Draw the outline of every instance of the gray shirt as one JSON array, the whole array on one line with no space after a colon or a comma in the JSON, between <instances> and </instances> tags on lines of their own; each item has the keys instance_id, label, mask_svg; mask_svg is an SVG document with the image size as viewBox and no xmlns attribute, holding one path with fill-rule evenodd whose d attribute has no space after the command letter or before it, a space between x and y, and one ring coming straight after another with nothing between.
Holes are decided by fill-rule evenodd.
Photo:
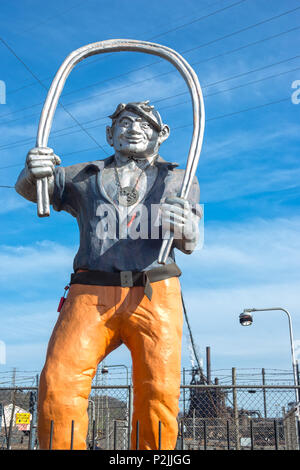
<instances>
[{"instance_id":1,"label":"gray shirt","mask_svg":"<svg viewBox=\"0 0 300 470\"><path fill-rule=\"evenodd\" d=\"M51 201L54 209L58 211L65 210L77 219L80 233L80 246L74 260L74 271L79 269L98 270L111 272L128 271L145 271L159 266L157 260L161 246L163 235L158 219L158 209L162 199L179 194L185 170L177 169L177 164L166 162L160 156L155 162L158 172L153 185L138 205L130 207L125 217L119 213L118 208L112 201L108 199L101 182L102 171L113 162L113 156L102 160L78 164L67 167L58 167L55 171L55 182L53 195ZM199 184L195 177L188 198L193 208L199 203ZM175 262L174 246L167 260L167 264Z\"/></svg>"}]
</instances>

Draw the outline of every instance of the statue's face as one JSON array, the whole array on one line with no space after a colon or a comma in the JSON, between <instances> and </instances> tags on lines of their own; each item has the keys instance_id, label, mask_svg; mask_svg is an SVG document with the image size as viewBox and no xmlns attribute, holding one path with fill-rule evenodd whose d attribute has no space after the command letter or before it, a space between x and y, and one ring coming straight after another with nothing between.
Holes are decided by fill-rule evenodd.
<instances>
[{"instance_id":1,"label":"statue's face","mask_svg":"<svg viewBox=\"0 0 300 470\"><path fill-rule=\"evenodd\" d=\"M168 136L164 137L149 124L149 122L133 112L125 110L118 117L112 128L108 127L107 130L107 139L109 144L114 147L114 150L125 156L133 156L137 158L146 158L156 154L162 141Z\"/></svg>"}]
</instances>

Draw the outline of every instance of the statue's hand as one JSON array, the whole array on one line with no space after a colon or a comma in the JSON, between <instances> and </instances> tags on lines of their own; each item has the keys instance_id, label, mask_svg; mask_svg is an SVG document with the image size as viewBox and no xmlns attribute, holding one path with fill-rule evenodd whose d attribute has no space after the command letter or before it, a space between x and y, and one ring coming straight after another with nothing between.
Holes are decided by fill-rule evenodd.
<instances>
[{"instance_id":1,"label":"statue's hand","mask_svg":"<svg viewBox=\"0 0 300 470\"><path fill-rule=\"evenodd\" d=\"M54 172L55 165L59 165L61 162L60 158L54 154L53 149L46 147L37 147L30 150L27 155L26 162L26 170L27 176L33 183L38 179L46 177L52 177Z\"/></svg>"},{"instance_id":2,"label":"statue's hand","mask_svg":"<svg viewBox=\"0 0 300 470\"><path fill-rule=\"evenodd\" d=\"M168 197L162 202L161 207L162 225L163 231L170 231L175 239L183 239L188 241L192 241L196 239L198 234L197 219L192 211L189 203L186 199L175 196L171 197Z\"/></svg>"}]
</instances>

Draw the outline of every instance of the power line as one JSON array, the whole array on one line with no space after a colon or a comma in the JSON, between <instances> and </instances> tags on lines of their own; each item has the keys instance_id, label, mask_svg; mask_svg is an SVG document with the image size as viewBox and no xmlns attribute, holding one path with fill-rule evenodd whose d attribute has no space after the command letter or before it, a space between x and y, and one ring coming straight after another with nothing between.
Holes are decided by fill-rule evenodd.
<instances>
[{"instance_id":1,"label":"power line","mask_svg":"<svg viewBox=\"0 0 300 470\"><path fill-rule=\"evenodd\" d=\"M254 45L258 44L290 32L300 29L300 26L293 28L288 30L257 41L252 42L238 48L233 49L205 59L198 61L189 63L192 66L207 62L220 57L226 55L239 51L248 47ZM112 78L90 84L86 87L82 87L78 89L62 94L65 96L76 93L81 90L85 90L88 88L93 87L111 80ZM115 78L119 78L122 76L127 75L138 70L140 70L149 66L147 65L138 69L134 69L118 76L112 77ZM153 78L164 75L172 73L176 73L176 70L173 70L147 79L145 80L150 80ZM126 86L131 86L130 84Z\"/></svg>"},{"instance_id":2,"label":"power line","mask_svg":"<svg viewBox=\"0 0 300 470\"><path fill-rule=\"evenodd\" d=\"M84 149L79 150L74 152L64 153L64 157L75 154L87 152L85 151L96 150L98 149L98 145L97 147L91 147ZM12 168L23 166L23 164L17 163L18 164L9 165L1 167L0 166L0 170Z\"/></svg>"},{"instance_id":3,"label":"power line","mask_svg":"<svg viewBox=\"0 0 300 470\"><path fill-rule=\"evenodd\" d=\"M206 18L210 16L212 16L222 11L232 7L238 4L249 0L242 0L238 2L237 2L226 7L224 7L211 13L208 15L202 16L184 24L177 27L177 28L181 28ZM32 82L32 83L25 85L24 86L10 92L7 94L12 93L18 91L26 87L34 85L37 82ZM203 9L205 10L221 2L220 1L216 2L212 3L214 4L207 5L207 7ZM98 56L98 60L91 61L87 62L84 62L84 64L90 64L100 60ZM159 34L159 36L161 36L169 33L171 31L169 30L166 31ZM52 78L52 75L49 75L42 81ZM150 37L146 40L150 40L158 36L157 34L156 36Z\"/></svg>"},{"instance_id":4,"label":"power line","mask_svg":"<svg viewBox=\"0 0 300 470\"><path fill-rule=\"evenodd\" d=\"M204 6L201 5L201 10L202 12L214 7L214 6L223 2L227 2L230 0L219 0L213 3L207 4ZM143 32L142 34L146 35L154 32L160 29L161 28L165 27L166 23L161 23L159 24L157 20L155 23L155 30L151 29ZM191 13L188 15L178 17L172 22L178 22L178 20L182 21L183 19L188 18L193 18L194 20L195 12L194 8L193 10L189 9L190 11L194 11L194 13ZM162 32L162 34L167 34L166 32ZM199 10L199 8L197 8L197 13Z\"/></svg>"},{"instance_id":5,"label":"power line","mask_svg":"<svg viewBox=\"0 0 300 470\"><path fill-rule=\"evenodd\" d=\"M239 4L243 3L249 0L241 0L239 1L231 4L225 7L219 9L214 12L208 14L195 19L189 22L179 26L166 31L166 32L161 33L153 36L149 38L151 40L169 33L173 32L190 25L192 24L208 18L215 15L216 14L222 12L239 5Z\"/></svg>"},{"instance_id":6,"label":"power line","mask_svg":"<svg viewBox=\"0 0 300 470\"><path fill-rule=\"evenodd\" d=\"M238 111L225 114L206 119L207 122L225 118L240 114L254 110L259 109L273 105L288 101L290 101L290 96L285 98L274 101L269 102L251 107L243 109ZM181 126L174 128L175 129L173 130L178 129L189 127L193 124L189 124Z\"/></svg>"},{"instance_id":7,"label":"power line","mask_svg":"<svg viewBox=\"0 0 300 470\"><path fill-rule=\"evenodd\" d=\"M202 86L203 89L223 83L238 78L242 78L240 77L245 76L258 71L264 70L271 67L276 66L289 61L300 58L300 55L293 57L264 66L245 72L223 79L210 83L206 85ZM190 93L188 92L181 92L181 93L160 99L161 100L156 100L155 103L167 100L175 97L184 95ZM278 75L282 75L280 74L282 73L273 75L273 77ZM208 94L204 96L210 96L212 95Z\"/></svg>"},{"instance_id":8,"label":"power line","mask_svg":"<svg viewBox=\"0 0 300 470\"><path fill-rule=\"evenodd\" d=\"M275 74L255 80L229 88L228 88L224 90L220 90L212 93L204 94L204 97L208 97L227 92L240 88L258 83L269 79L284 75L285 74L300 70L300 67L296 67L298 68L290 69L289 70L276 74ZM161 108L162 109L166 109L184 104L189 103L189 102L190 101L187 100L174 104Z\"/></svg>"},{"instance_id":9,"label":"power line","mask_svg":"<svg viewBox=\"0 0 300 470\"><path fill-rule=\"evenodd\" d=\"M122 89L138 85L156 79L174 72L170 71L168 72L162 73L154 76L150 78L148 78L134 82L129 85L125 85L114 89L99 93L95 93L92 97L82 98L83 99L73 101L68 103L68 106L73 104L77 104L81 102L88 101L97 97L101 96L122 90ZM281 64L294 59L300 58L300 55L298 55L293 57L268 65L254 69L250 71L239 74L235 76L220 80L211 84L207 85L203 85L202 88L204 89L208 86L212 86L230 80L244 76L254 72L254 71L258 71L263 70L272 66ZM180 95L185 94L189 94L189 91L180 93ZM161 101L160 99L155 102ZM177 94L173 96L178 96Z\"/></svg>"},{"instance_id":10,"label":"power line","mask_svg":"<svg viewBox=\"0 0 300 470\"><path fill-rule=\"evenodd\" d=\"M188 49L184 51L186 53L191 52L205 46L210 45L220 40L226 39L233 36L233 35L238 34L242 32L248 31L248 30L266 23L277 19L281 17L294 12L300 9L300 7L297 7L291 10L288 10L282 13L266 19L259 22L253 25L250 25L239 30L235 32L229 33L225 35L221 38L213 40L198 46Z\"/></svg>"},{"instance_id":11,"label":"power line","mask_svg":"<svg viewBox=\"0 0 300 470\"><path fill-rule=\"evenodd\" d=\"M7 43L2 37L0 37L0 41L17 59L25 68L35 79L43 88L47 90L47 89L37 76L27 65L15 52ZM107 154L107 153L101 146L93 136L89 134L89 133L81 124L72 114L71 112L64 107L62 103L58 103L64 110L76 123L98 146L102 149L105 154Z\"/></svg>"},{"instance_id":12,"label":"power line","mask_svg":"<svg viewBox=\"0 0 300 470\"><path fill-rule=\"evenodd\" d=\"M286 99L282 100L280 100L276 102L273 102L268 104L260 105L256 107L249 108L245 110L243 110L233 113L231 113L217 117L215 117L207 120L211 120L218 119L224 117L226 117L234 114L238 114L242 112L245 112L251 109L256 109L259 107L265 106L270 104L274 104L278 102L286 101ZM248 72L250 73L254 72L252 71ZM185 126L179 126L182 127L187 127ZM248 47L246 46L241 46L244 47ZM298 28L294 28L292 29L296 29ZM283 34L285 33L281 33L279 34ZM263 40L267 40L266 38ZM256 43L258 42L260 41L256 41ZM284 13L287 14L287 12ZM279 15L279 16L283 16L281 15ZM277 36L279 35L274 35ZM260 79L263 80L265 79ZM244 85L239 85L242 86ZM98 143L97 144L99 147ZM278 18L278 14L277 16ZM291 31L290 29L289 31ZM284 71L283 73L285 73ZM226 78L225 80L227 80ZM254 83L253 81L252 83ZM234 88L236 88L235 86ZM225 91L227 91L226 89ZM40 81L39 82L40 84Z\"/></svg>"},{"instance_id":13,"label":"power line","mask_svg":"<svg viewBox=\"0 0 300 470\"><path fill-rule=\"evenodd\" d=\"M11 165L0 167L0 170L5 169L16 167L18 167L22 165L20 164L13 164L15 165Z\"/></svg>"},{"instance_id":14,"label":"power line","mask_svg":"<svg viewBox=\"0 0 300 470\"><path fill-rule=\"evenodd\" d=\"M197 46L183 51L180 53L188 53L211 44L222 40L266 23L277 19L293 12L300 9L300 7L296 7L296 8L289 10L277 15L267 18L266 19L236 31ZM156 61L141 67L133 69L129 72L123 73L109 79L94 83L94 84L86 87L82 87L76 90L71 91L62 95L63 97L77 92L87 88L101 84L116 78L120 78L131 73L141 70L161 62L161 60ZM264 41L277 37L280 35L299 29L299 27L296 27L282 33L277 34L270 37L250 44L233 50L235 52L251 45L257 44ZM43 105L44 102L40 102L33 105L27 106L16 111L0 115L0 118L4 117L33 108L33 107ZM68 104L72 104L91 99L94 97L89 97L84 99L74 101ZM190 64L194 65L205 62L207 60L212 60L212 58L209 58ZM228 54L228 52L223 54L219 54L213 58L216 58ZM120 89L124 89L132 85L132 84L117 88ZM103 93L110 93L115 90L111 90ZM177 70L172 71L166 73L175 73ZM40 80L39 81L45 89L46 88ZM155 76L157 77L165 74L165 73ZM146 81L151 79L145 79Z\"/></svg>"},{"instance_id":15,"label":"power line","mask_svg":"<svg viewBox=\"0 0 300 470\"><path fill-rule=\"evenodd\" d=\"M255 110L274 105L285 102L290 101L290 97L286 97L281 99L265 103L258 105L233 112L209 118L206 119L207 122L213 121L241 114L247 112ZM184 125L175 127L173 130L177 130L185 128L190 127L193 125L192 123ZM70 155L75 154L80 152L84 152L90 150L96 149L99 147L95 147L95 148L84 149L77 152L72 152L65 155ZM21 164L17 164L19 165L12 165L15 166L24 166ZM1 187L7 187L9 186L0 186ZM0 170L4 168L0 167ZM14 188L14 186L9 187ZM99 126L95 126L93 127L97 127Z\"/></svg>"},{"instance_id":16,"label":"power line","mask_svg":"<svg viewBox=\"0 0 300 470\"><path fill-rule=\"evenodd\" d=\"M230 50L202 60L191 63L192 66L207 62L239 51L244 49L261 43L281 36L300 29L300 26L298 26L287 30L267 37ZM81 90L85 90L86 89L111 80L120 77L115 75L115 77L88 85L88 86L77 89L64 94L61 96L66 96L77 92ZM0 124L9 124L20 120L29 119L38 116L39 112L33 114L5 121L0 122ZM17 113L22 110L17 111L3 115L4 116ZM133 72L131 71L121 74L121 76L129 74ZM168 73L172 73L176 71L172 71ZM144 68L144 66L140 68ZM33 105L33 107L37 105ZM29 109L29 107L25 109Z\"/></svg>"},{"instance_id":17,"label":"power line","mask_svg":"<svg viewBox=\"0 0 300 470\"><path fill-rule=\"evenodd\" d=\"M195 345L192 333L192 329L191 329L185 304L183 296L181 292L181 297L184 315L186 322L189 334L191 344L193 352L198 368L199 373L202 380L203 378L204 382L208 383L207 379L204 374L199 359Z\"/></svg>"},{"instance_id":18,"label":"power line","mask_svg":"<svg viewBox=\"0 0 300 470\"><path fill-rule=\"evenodd\" d=\"M20 32L15 33L18 35L20 35L25 34L40 26L45 24L60 16L62 16L75 8L76 8L82 3L83 3L83 0L81 0L71 7L62 11L62 12L56 14L43 21L39 21L39 23L28 28ZM86 0L84 2L85 3L88 1Z\"/></svg>"},{"instance_id":19,"label":"power line","mask_svg":"<svg viewBox=\"0 0 300 470\"><path fill-rule=\"evenodd\" d=\"M237 74L218 81L209 83L201 87L204 89L242 77L258 71L264 70L268 68L282 64L287 62L293 60L300 58L300 55L289 58L275 62L271 64L265 65L261 67ZM18 141L7 143L0 146L0 150L5 150L19 145L27 142L31 142L33 137L30 138L22 139ZM153 103L157 103L171 99L188 94L188 92L182 92L177 94L168 96L157 100L153 101ZM52 132L52 136L69 129L73 129L77 126L67 126L69 127L62 128ZM102 117L90 120L83 122L84 125L104 119L107 119L107 116L102 116ZM230 91L231 89L222 90L215 93L207 94L204 96L211 96L215 94ZM251 82L244 84L231 88L233 89L255 83L256 81L251 81ZM282 75L288 72L281 72L277 74L273 74L270 78ZM72 134L73 132L59 135L59 137ZM261 78L263 79L258 79L257 82L267 79L267 77ZM169 108L177 105L173 105L167 107ZM134 85L135 85L141 82L135 82ZM160 108L163 109L168 109L166 108ZM92 127L87 129L92 129ZM291 69L294 71L295 69Z\"/></svg>"},{"instance_id":20,"label":"power line","mask_svg":"<svg viewBox=\"0 0 300 470\"><path fill-rule=\"evenodd\" d=\"M282 72L277 74L275 74L252 81L248 82L245 84L236 85L236 86L229 88L225 90L221 90L211 93L205 95L205 97L213 96L221 93L230 91L250 85L258 83L266 80L284 75L288 73L289 73L300 70L300 67L295 67L297 68L290 69L287 71Z\"/></svg>"}]
</instances>

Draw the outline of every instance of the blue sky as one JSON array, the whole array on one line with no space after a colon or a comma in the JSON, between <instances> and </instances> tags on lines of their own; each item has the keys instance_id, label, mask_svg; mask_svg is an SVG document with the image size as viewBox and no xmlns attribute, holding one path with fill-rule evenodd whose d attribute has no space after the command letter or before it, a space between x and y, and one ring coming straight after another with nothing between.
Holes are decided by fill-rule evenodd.
<instances>
[{"instance_id":1,"label":"blue sky","mask_svg":"<svg viewBox=\"0 0 300 470\"><path fill-rule=\"evenodd\" d=\"M182 286L196 343L203 357L207 345L211 345L213 368L258 367L288 369L291 365L287 321L282 312L256 314L252 328L239 327L238 314L246 307L285 307L292 312L295 339L300 340L299 293L300 269L300 190L299 181L300 105L291 104L292 82L300 79L299 33L300 29L300 7L298 1L220 0L152 1L148 4L135 1L53 0L51 4L35 0L13 0L0 3L1 36L33 73L48 87L58 67L71 51L88 43L113 38L129 38L154 41L178 50L193 66L203 88L207 118L203 149L197 173L201 188L201 201L205 206L205 241L203 249L190 256L178 255L177 261L183 271ZM78 232L75 220L67 214L52 212L49 219L37 219L35 205L24 200L12 189L0 188L0 283L1 318L0 339L7 345L7 362L0 369L39 370L43 365L47 343L57 317L57 304L72 268L72 260L78 244ZM192 129L191 104L185 83L171 65L154 57L137 53L118 53L89 58L76 67L68 79L61 102L87 128L103 149L87 136L61 108L57 110L49 144L62 159L63 165L104 158L111 150L105 142L105 127L109 116L119 102L149 99L160 109L163 120L171 126L171 136L161 149L162 157L185 166ZM24 163L27 151L34 146L39 116L47 92L8 48L0 44L0 79L6 82L6 104L0 105L0 185L13 186ZM107 358L107 364L122 363L130 365L130 354L122 347ZM186 327L183 338L182 366L190 367Z\"/></svg>"}]
</instances>

